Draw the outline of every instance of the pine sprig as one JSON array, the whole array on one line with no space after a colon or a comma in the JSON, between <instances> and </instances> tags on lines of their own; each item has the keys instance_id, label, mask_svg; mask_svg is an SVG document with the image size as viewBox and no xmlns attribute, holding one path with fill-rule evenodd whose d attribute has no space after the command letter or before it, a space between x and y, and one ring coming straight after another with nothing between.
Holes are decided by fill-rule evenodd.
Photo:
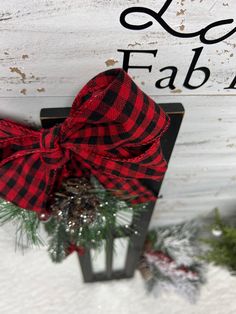
<instances>
[{"instance_id":1,"label":"pine sprig","mask_svg":"<svg viewBox=\"0 0 236 314\"><path fill-rule=\"evenodd\" d=\"M147 204L139 204L131 205L129 201L120 200L111 193L111 191L102 189L95 189L91 192L96 194L96 195L100 200L99 207L99 211L95 220L91 224L82 226L72 232L68 229L66 225L58 222L56 218L52 217L49 221L44 224L45 228L48 233L50 246L49 247L49 254L54 262L61 262L67 254L69 245L71 242L77 246L81 246L88 249L101 249L103 242L109 235L116 234L124 238L128 234L137 233L135 226L127 222L124 216L124 213L128 213L134 216L139 215L141 211L146 209ZM118 222L118 217L122 224ZM122 225L124 221L125 225Z\"/></svg>"},{"instance_id":2,"label":"pine sprig","mask_svg":"<svg viewBox=\"0 0 236 314\"><path fill-rule=\"evenodd\" d=\"M61 262L67 256L70 251L70 245L72 244L78 247L83 247L89 249L98 249L102 247L104 241L110 236L117 235L124 237L134 234L138 234L136 227L132 222L128 220L128 215L134 217L138 216L144 210L146 210L147 204L130 204L135 197L131 197L121 191L105 190L95 178L92 178L92 188L85 193L88 200L96 198L98 200L94 218L92 222L76 225L71 229L69 222L70 217L65 215L63 218L52 215L48 221L41 221L36 213L20 208L9 202L2 200L0 203L0 224L11 222L16 225L16 247L21 247L35 245L43 245L40 234L41 225L42 223L48 235L48 250L51 257L54 262Z\"/></svg>"},{"instance_id":3,"label":"pine sprig","mask_svg":"<svg viewBox=\"0 0 236 314\"><path fill-rule=\"evenodd\" d=\"M217 237L211 237L206 239L202 239L203 242L208 245L209 249L202 257L202 259L208 261L206 262L211 262L219 266L227 267L231 273L235 275L236 273L236 228L223 222L219 210L215 208L215 220L211 228L213 230L216 228L221 231L221 235Z\"/></svg>"},{"instance_id":4,"label":"pine sprig","mask_svg":"<svg viewBox=\"0 0 236 314\"><path fill-rule=\"evenodd\" d=\"M20 247L22 248L32 246L38 246L43 245L43 241L39 233L39 228L40 222L35 212L30 211L20 208L9 202L0 199L0 226L6 223L11 222L16 225L16 238L15 242L16 244L16 248Z\"/></svg>"},{"instance_id":5,"label":"pine sprig","mask_svg":"<svg viewBox=\"0 0 236 314\"><path fill-rule=\"evenodd\" d=\"M68 253L68 248L70 244L70 239L69 235L66 231L66 230L65 226L63 222L58 222L55 227L51 237L49 241L49 244L48 251L52 260L52 261L57 263L63 261L66 257Z\"/></svg>"}]
</instances>

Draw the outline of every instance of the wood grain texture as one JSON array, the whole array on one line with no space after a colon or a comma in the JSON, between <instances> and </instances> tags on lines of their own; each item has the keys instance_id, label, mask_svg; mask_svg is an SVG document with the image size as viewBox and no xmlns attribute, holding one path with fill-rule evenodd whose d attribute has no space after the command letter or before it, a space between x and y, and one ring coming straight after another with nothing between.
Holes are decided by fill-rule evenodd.
<instances>
[{"instance_id":1,"label":"wood grain texture","mask_svg":"<svg viewBox=\"0 0 236 314\"><path fill-rule=\"evenodd\" d=\"M119 21L120 15L125 8L132 6L144 6L159 11L165 1L148 0L132 1L116 0L112 1L79 0L55 1L43 0L31 1L1 0L0 15L0 41L1 45L0 58L0 97L15 96L23 97L30 96L68 96L75 95L79 87L98 72L113 67L121 67L123 56L117 49L158 49L157 57L135 54L131 59L132 64L154 65L150 74L147 70L130 70L132 75L145 91L152 95L159 93L166 95L171 94L236 94L235 90L225 90L235 76L236 53L235 34L221 43L213 45L203 45L198 38L183 39L174 37L166 32L157 22L153 21L153 26L143 31L132 31L124 28ZM177 31L186 32L196 31L218 20L236 17L236 2L231 0L183 1L174 0L164 17L167 22ZM211 70L211 76L208 82L202 87L193 91L183 88L183 82L194 54L192 49L204 46L197 66L208 66ZM176 90L163 89L159 92L155 86L156 80L169 75L170 70L160 74L160 69L170 65L178 67L179 71L176 79ZM209 32L208 37L222 36L234 27L230 25L217 28ZM143 14L135 14L129 19L137 23L144 22L151 19ZM193 82L200 83L202 79L201 73L196 72L193 77Z\"/></svg>"}]
</instances>

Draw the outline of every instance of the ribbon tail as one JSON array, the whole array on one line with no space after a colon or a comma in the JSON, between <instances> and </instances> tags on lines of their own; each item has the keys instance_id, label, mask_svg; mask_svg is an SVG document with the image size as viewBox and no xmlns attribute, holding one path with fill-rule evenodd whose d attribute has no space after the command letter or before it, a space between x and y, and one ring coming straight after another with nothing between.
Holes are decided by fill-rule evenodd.
<instances>
[{"instance_id":1,"label":"ribbon tail","mask_svg":"<svg viewBox=\"0 0 236 314\"><path fill-rule=\"evenodd\" d=\"M6 119L2 120L0 120L0 141L5 140L3 139L8 139L17 137L33 135L34 136L39 132L35 131L34 131L28 127L14 121Z\"/></svg>"},{"instance_id":2,"label":"ribbon tail","mask_svg":"<svg viewBox=\"0 0 236 314\"><path fill-rule=\"evenodd\" d=\"M157 197L155 194L143 185L142 185L140 181L136 179L129 179L129 180L121 178L107 176L103 174L100 174L100 172L94 172L93 174L106 189L109 189L113 191L113 194L119 198L129 201L133 204L144 203L154 201L156 201Z\"/></svg>"}]
</instances>

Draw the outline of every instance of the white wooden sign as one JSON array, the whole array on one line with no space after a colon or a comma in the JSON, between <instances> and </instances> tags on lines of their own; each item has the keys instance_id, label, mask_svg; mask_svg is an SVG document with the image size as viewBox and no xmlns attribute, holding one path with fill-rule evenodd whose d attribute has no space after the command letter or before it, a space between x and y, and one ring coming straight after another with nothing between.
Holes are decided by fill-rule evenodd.
<instances>
[{"instance_id":1,"label":"white wooden sign","mask_svg":"<svg viewBox=\"0 0 236 314\"><path fill-rule=\"evenodd\" d=\"M163 198L159 202L155 216L162 223L193 216L198 213L207 212L217 205L224 210L236 208L236 103L235 99L236 91L236 2L232 0L109 0L20 0L1 0L0 9L0 117L9 117L35 125L39 125L39 110L44 107L70 106L75 95L88 80L99 72L114 67L124 67L142 89L159 102L182 102L186 110L184 121L162 190Z\"/></svg>"}]
</instances>

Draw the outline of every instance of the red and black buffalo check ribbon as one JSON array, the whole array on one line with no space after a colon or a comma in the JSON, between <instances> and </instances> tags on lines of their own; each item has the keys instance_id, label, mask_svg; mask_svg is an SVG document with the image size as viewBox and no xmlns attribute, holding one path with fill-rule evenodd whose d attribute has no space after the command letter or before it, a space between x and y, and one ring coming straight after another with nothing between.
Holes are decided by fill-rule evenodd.
<instances>
[{"instance_id":1,"label":"red and black buffalo check ribbon","mask_svg":"<svg viewBox=\"0 0 236 314\"><path fill-rule=\"evenodd\" d=\"M163 157L160 144L160 137L166 130L169 124L169 119L162 109L135 84L126 72L121 69L112 69L99 74L89 81L82 89L74 100L70 114L64 122L49 129L34 130L28 127L10 120L0 120L0 197L12 202L20 207L38 212L46 211L49 198L67 176L83 176L94 175L105 188L125 191L131 195L137 195L136 202L143 202L154 200L155 196L140 183L139 179L161 180L166 170L167 164Z\"/></svg>"}]
</instances>

